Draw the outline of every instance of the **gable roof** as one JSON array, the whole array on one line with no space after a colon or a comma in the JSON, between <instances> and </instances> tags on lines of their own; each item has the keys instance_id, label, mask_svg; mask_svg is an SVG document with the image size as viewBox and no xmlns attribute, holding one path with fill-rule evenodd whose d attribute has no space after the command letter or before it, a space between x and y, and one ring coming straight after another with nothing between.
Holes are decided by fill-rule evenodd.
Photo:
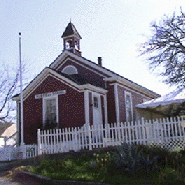
<instances>
[{"instance_id":1,"label":"gable roof","mask_svg":"<svg viewBox=\"0 0 185 185\"><path fill-rule=\"evenodd\" d=\"M73 24L70 22L63 33L62 38L65 37L76 34L77 35L78 35L81 40L82 38L76 29L74 25L75 24Z\"/></svg>"},{"instance_id":2,"label":"gable roof","mask_svg":"<svg viewBox=\"0 0 185 185\"><path fill-rule=\"evenodd\" d=\"M71 87L79 90L80 91L89 90L93 90L104 94L108 91L104 89L104 88L94 84L86 79L80 76L81 75L76 76L72 76L64 74L65 73L60 73L48 67L46 67L24 88L23 93L23 97L24 99L28 97L48 76L52 76L66 83L71 85ZM17 100L16 101L20 100L20 94L17 94L13 96L13 100Z\"/></svg>"},{"instance_id":3,"label":"gable roof","mask_svg":"<svg viewBox=\"0 0 185 185\"><path fill-rule=\"evenodd\" d=\"M99 65L96 63L81 56L79 56L66 50L63 51L49 66L50 68L55 69L57 68L59 63L61 63L61 61L66 59L68 56L74 58L78 61L80 61L84 63L86 65L92 68L97 72L100 71L110 77L104 77L105 82L106 81L112 81L119 82L122 84L127 85L127 86L132 88L143 93L148 94L151 98L155 98L160 97L160 94L158 94L136 83L116 73L112 71L111 70Z\"/></svg>"},{"instance_id":4,"label":"gable roof","mask_svg":"<svg viewBox=\"0 0 185 185\"><path fill-rule=\"evenodd\" d=\"M91 85L87 87L89 88L87 89L98 88L98 92L102 92L107 91L101 85L96 82L93 82L86 79L79 75L74 75L70 76L63 73L59 73L56 69L61 62L62 61L66 61L64 60L68 57L74 58L76 62L77 61L84 63L84 65L88 66L94 69L95 72L101 72L107 76L103 79L106 81L123 84L124 85L144 94L146 94L151 98L156 98L160 96L160 95L136 83L108 69L97 64L96 63L86 59L86 58L79 56L66 50L64 50L51 64L40 72L26 87L23 92L28 92L32 90L30 87L35 88L34 86L36 86L36 81L39 79L43 79L49 73L53 75L57 74L59 78L69 82L69 83L73 83L74 86L78 89L83 90L84 89L84 85ZM19 94L18 94L13 97L14 101L19 99Z\"/></svg>"}]
</instances>

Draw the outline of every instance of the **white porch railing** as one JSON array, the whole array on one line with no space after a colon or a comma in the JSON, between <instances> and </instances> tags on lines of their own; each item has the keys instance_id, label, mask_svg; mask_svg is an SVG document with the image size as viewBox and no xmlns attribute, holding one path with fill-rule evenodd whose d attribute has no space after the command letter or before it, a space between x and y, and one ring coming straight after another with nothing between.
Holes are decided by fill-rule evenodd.
<instances>
[{"instance_id":1,"label":"white porch railing","mask_svg":"<svg viewBox=\"0 0 185 185\"><path fill-rule=\"evenodd\" d=\"M185 133L184 126L183 127L184 122L183 118L171 118L169 119L163 119L147 121L144 120L133 123L122 123L106 124L103 128L103 125L92 125L86 124L82 127L69 128L52 130L48 130L40 131L38 128L38 154L42 154L45 153L49 154L63 152L67 152L71 150L77 151L81 149L87 149L92 150L92 148L97 148L102 147L119 145L123 142L139 144L149 144L160 145L169 149L179 146L178 147L184 148Z\"/></svg>"}]
</instances>

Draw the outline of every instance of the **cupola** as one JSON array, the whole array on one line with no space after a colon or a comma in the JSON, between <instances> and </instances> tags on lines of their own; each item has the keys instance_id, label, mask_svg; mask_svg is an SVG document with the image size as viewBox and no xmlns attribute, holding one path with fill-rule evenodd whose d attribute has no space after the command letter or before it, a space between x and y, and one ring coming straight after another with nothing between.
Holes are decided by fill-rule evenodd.
<instances>
[{"instance_id":1,"label":"cupola","mask_svg":"<svg viewBox=\"0 0 185 185\"><path fill-rule=\"evenodd\" d=\"M82 39L82 38L76 29L74 25L70 22L63 33L61 37L63 38L63 49L66 50L67 50L73 53L79 55L77 56L81 56L80 45L80 39Z\"/></svg>"}]
</instances>

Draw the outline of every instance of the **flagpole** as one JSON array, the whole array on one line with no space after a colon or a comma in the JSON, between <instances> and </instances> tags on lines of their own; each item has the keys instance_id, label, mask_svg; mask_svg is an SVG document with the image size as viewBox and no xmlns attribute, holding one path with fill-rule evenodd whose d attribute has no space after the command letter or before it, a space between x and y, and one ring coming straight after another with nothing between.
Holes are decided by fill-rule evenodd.
<instances>
[{"instance_id":1,"label":"flagpole","mask_svg":"<svg viewBox=\"0 0 185 185\"><path fill-rule=\"evenodd\" d=\"M21 32L19 32L19 53L20 67L20 89L21 103L21 143L19 144L24 145L23 129L23 99L22 84L22 69L21 54Z\"/></svg>"}]
</instances>

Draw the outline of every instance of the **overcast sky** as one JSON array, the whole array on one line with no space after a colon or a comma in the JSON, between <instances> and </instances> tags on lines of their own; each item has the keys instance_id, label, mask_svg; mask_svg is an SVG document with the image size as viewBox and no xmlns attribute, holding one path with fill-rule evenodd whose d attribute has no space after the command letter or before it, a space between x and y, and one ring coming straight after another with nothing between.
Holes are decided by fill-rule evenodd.
<instances>
[{"instance_id":1,"label":"overcast sky","mask_svg":"<svg viewBox=\"0 0 185 185\"><path fill-rule=\"evenodd\" d=\"M173 88L169 89L167 85L161 83L161 78L148 71L148 66L143 58L138 57L137 46L143 39L142 34L150 34L150 23L155 20L159 20L164 14L172 14L174 10L178 11L185 6L185 0L96 0L23 0L1 0L0 3L0 62L14 66L18 66L19 58L19 37L18 33L22 32L22 59L26 65L28 81L33 79L40 71L51 63L61 53L63 48L61 36L66 27L70 21L73 23L82 37L81 46L82 56L97 63L97 57L101 56L103 59L103 66L143 86L160 94L164 94L170 92Z\"/></svg>"}]
</instances>

